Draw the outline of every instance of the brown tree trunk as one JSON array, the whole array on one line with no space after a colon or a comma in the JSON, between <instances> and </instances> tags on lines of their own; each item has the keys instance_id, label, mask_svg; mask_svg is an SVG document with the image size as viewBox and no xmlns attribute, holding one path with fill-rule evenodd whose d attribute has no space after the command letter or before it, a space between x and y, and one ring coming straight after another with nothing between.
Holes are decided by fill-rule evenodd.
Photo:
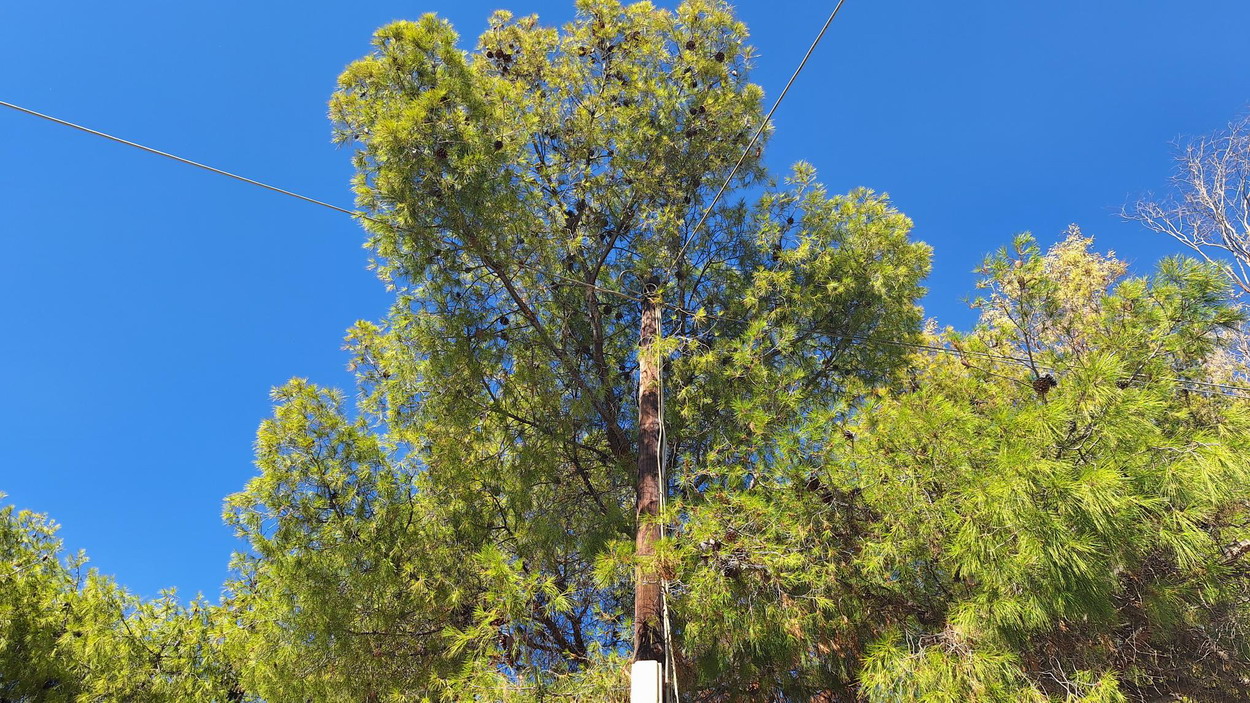
<instances>
[{"instance_id":1,"label":"brown tree trunk","mask_svg":"<svg viewBox=\"0 0 1250 703\"><path fill-rule=\"evenodd\" d=\"M660 397L660 361L653 348L659 336L659 309L656 285L652 283L647 286L642 306L639 363L639 453L636 492L636 553L641 563L635 568L635 590L634 660L639 661L664 661L664 643L661 627L662 596L659 573L652 560L660 533L659 523L654 520L659 511L661 490L659 473Z\"/></svg>"}]
</instances>

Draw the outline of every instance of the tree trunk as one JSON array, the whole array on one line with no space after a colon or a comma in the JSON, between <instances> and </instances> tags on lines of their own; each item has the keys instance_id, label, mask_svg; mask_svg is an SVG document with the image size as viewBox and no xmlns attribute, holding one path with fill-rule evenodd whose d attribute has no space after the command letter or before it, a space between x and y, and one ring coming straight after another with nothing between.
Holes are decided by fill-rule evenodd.
<instances>
[{"instance_id":1,"label":"tree trunk","mask_svg":"<svg viewBox=\"0 0 1250 703\"><path fill-rule=\"evenodd\" d=\"M652 283L647 286L642 306L639 363L639 454L636 490L636 553L640 562L635 571L635 594L634 661L664 661L664 643L661 626L662 597L659 573L652 560L661 529L654 518L658 515L660 500L659 454L660 416L660 361L654 347L659 335L659 309L656 285Z\"/></svg>"}]
</instances>

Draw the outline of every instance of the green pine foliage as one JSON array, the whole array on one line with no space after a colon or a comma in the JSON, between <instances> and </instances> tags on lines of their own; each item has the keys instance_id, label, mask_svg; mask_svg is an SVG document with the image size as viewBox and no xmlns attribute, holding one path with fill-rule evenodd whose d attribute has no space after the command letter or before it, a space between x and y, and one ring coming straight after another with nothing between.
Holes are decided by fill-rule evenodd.
<instances>
[{"instance_id":1,"label":"green pine foliage","mask_svg":"<svg viewBox=\"0 0 1250 703\"><path fill-rule=\"evenodd\" d=\"M951 702L978 701L1112 702L1250 700L1250 621L1250 403L1218 386L1247 371L1226 340L1245 320L1216 267L1170 258L1142 279L1075 231L1045 254L1027 234L984 262L979 324L966 335L924 324L918 303L930 254L886 197L864 190L830 195L804 163L782 179L767 173L754 150L702 227L695 227L761 121L762 90L746 81L752 58L744 28L720 0L689 0L670 12L645 3L579 0L577 19L559 30L500 11L470 52L446 23L431 16L380 28L370 54L346 68L330 106L337 141L354 149L356 191L376 269L396 300L385 320L355 324L346 337L357 388L350 395L296 379L274 391L274 412L257 433L255 478L226 501L225 520L245 542L220 603L137 598L62 552L51 522L30 513L0 512L0 703L63 701L369 702L627 700L633 614L639 295L652 284L662 298L666 532L650 562L668 582L674 666L683 701Z\"/></svg>"},{"instance_id":2,"label":"green pine foliage","mask_svg":"<svg viewBox=\"0 0 1250 703\"><path fill-rule=\"evenodd\" d=\"M580 3L578 20L560 30L498 12L472 54L460 51L452 29L432 16L379 29L371 55L347 67L331 105L338 140L356 149L357 191L380 275L396 292L396 303L383 323L358 323L347 338L359 384L355 409L335 393L297 382L277 392L278 412L260 431L257 479L229 502L228 519L252 544L230 596L250 629L233 646L255 658L244 685L264 698L534 700L556 695L615 701L625 695L631 644L639 291L656 279L664 302L669 485L693 492L742 488L762 466L785 461L787 432L828 407L846 413L861 390L896 377L906 355L901 348L856 345L856 334L918 340L920 280L928 270L928 248L907 239L911 223L871 191L831 197L802 163L780 184L764 171L753 151L732 185L755 193L725 197L700 230L694 226L760 124L760 89L745 80L752 56L742 27L721 2L688 2L674 11L603 1ZM675 553L666 544L659 554L663 571L677 568ZM666 521L684 521L675 500Z\"/></svg>"},{"instance_id":3,"label":"green pine foliage","mask_svg":"<svg viewBox=\"0 0 1250 703\"><path fill-rule=\"evenodd\" d=\"M759 125L761 91L744 78L751 60L744 29L721 3L691 1L672 13L648 6L584 1L577 21L558 31L499 12L473 53L462 53L450 28L432 16L379 29L373 54L347 68L331 106L339 140L356 148L357 190L380 274L397 295L385 322L357 324L348 338L359 383L356 409L331 392L296 382L278 392L279 409L258 440L259 478L231 500L227 517L252 544L230 596L250 628L235 647L256 657L244 687L268 699L287 692L316 699L541 699L549 694L608 701L622 697L631 649L638 297L646 282L658 279L665 310L670 486L689 480L695 492L748 481L754 463L783 461L783 432L824 407L848 408L855 391L894 377L906 356L900 348L855 345L853 334L918 339L920 280L928 269L928 248L908 240L909 221L872 192L830 197L805 164L776 184L751 154L733 188L752 187L756 195L727 197L698 231L693 228Z\"/></svg>"},{"instance_id":4,"label":"green pine foliage","mask_svg":"<svg viewBox=\"0 0 1250 703\"><path fill-rule=\"evenodd\" d=\"M223 652L222 610L198 598L185 605L171 591L146 602L122 589L111 580L88 568L83 554L65 554L55 534L56 526L43 516L9 507L0 509L0 700L9 703L76 703L84 701L151 701L156 703L190 701L242 701L236 678Z\"/></svg>"},{"instance_id":5,"label":"green pine foliage","mask_svg":"<svg viewBox=\"0 0 1250 703\"><path fill-rule=\"evenodd\" d=\"M852 568L879 599L880 635L867 644L859 682L863 696L872 701L927 700L931 690L968 700L1243 700L1249 666L1246 551L1247 402L1186 381L1205 381L1220 332L1241 322L1217 268L1182 259L1165 260L1151 278L1123 278L1120 263L1088 252L1089 240L1074 235L1043 257L1028 236L986 261L981 326L969 336L946 335L966 355L918 358L910 385L866 406L820 476L831 485L856 493L855 505L872 516L857 546ZM978 352L1014 357L1015 362L976 356Z\"/></svg>"}]
</instances>

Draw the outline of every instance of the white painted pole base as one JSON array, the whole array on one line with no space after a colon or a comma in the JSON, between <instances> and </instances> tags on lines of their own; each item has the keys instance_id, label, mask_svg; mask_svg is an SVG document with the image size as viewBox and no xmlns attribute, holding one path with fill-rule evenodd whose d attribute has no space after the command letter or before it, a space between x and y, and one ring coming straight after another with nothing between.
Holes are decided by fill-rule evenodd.
<instances>
[{"instance_id":1,"label":"white painted pole base","mask_svg":"<svg viewBox=\"0 0 1250 703\"><path fill-rule=\"evenodd\" d=\"M637 661L632 664L631 677L631 703L661 703L661 689L662 667L660 661Z\"/></svg>"}]
</instances>

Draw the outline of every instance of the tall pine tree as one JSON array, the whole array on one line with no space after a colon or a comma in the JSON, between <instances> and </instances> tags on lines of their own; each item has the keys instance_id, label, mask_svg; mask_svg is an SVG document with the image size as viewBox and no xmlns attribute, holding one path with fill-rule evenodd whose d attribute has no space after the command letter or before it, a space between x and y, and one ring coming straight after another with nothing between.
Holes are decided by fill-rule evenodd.
<instances>
[{"instance_id":1,"label":"tall pine tree","mask_svg":"<svg viewBox=\"0 0 1250 703\"><path fill-rule=\"evenodd\" d=\"M899 347L858 344L857 336L916 339L928 248L907 239L910 222L867 190L831 197L802 163L783 184L768 176L754 150L702 228L695 225L761 123L761 90L745 79L752 60L745 29L722 2L692 0L671 13L648 4L580 1L576 21L558 30L501 11L468 54L448 25L433 16L383 27L375 36L373 53L347 68L330 106L338 140L355 148L356 188L379 273L397 295L386 321L356 325L348 338L360 387L354 410L341 394L296 382L277 392L279 407L257 442L261 475L229 502L228 518L253 544L234 589L246 626L238 646L256 660L250 689L267 698L330 700L521 699L561 693L587 700L617 700L632 655L635 567L645 579L678 578L673 544L683 541L691 505L706 505L712 493L751 493L792 450L793 430L815 412L847 413L865 389L894 380L905 354ZM650 347L662 369L668 510L657 519L678 529L649 555L635 558L636 505L639 328L644 294L660 300L660 337ZM672 624L679 667L689 668L680 621Z\"/></svg>"},{"instance_id":2,"label":"tall pine tree","mask_svg":"<svg viewBox=\"0 0 1250 703\"><path fill-rule=\"evenodd\" d=\"M356 148L357 188L379 274L397 296L385 321L355 325L347 338L357 382L354 396L295 380L280 388L256 442L258 476L227 501L226 519L248 542L221 604L138 599L61 551L52 524L32 513L0 512L0 701L625 701L638 576L668 584L670 621L641 623L665 634L682 701L740 701L1049 701L1069 703L1246 700L1250 677L1250 411L1243 358L1227 353L1228 332L1245 322L1218 267L1170 258L1142 278L1075 231L1045 254L1027 234L984 262L979 324L967 335L920 326L919 283L928 268L928 248L908 240L909 221L869 191L831 197L805 164L777 183L751 151L724 201L695 226L759 122L761 91L744 80L751 60L744 29L720 2L690 0L671 13L648 5L582 0L576 20L558 31L499 12L473 52L458 50L453 30L433 16L380 29L372 54L347 68L331 106L339 140ZM650 358L659 372L664 510L638 515L639 360ZM656 310L656 336L643 335L643 313ZM667 531L636 551L636 536Z\"/></svg>"}]
</instances>

